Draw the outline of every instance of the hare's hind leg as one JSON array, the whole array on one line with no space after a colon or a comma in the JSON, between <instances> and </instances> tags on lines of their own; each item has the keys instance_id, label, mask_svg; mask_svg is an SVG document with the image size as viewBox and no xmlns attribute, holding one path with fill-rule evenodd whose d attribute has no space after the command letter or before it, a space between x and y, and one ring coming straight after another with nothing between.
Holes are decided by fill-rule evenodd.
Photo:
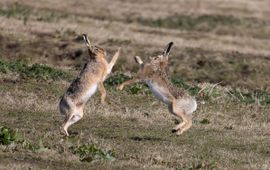
<instances>
[{"instance_id":1,"label":"hare's hind leg","mask_svg":"<svg viewBox=\"0 0 270 170\"><path fill-rule=\"evenodd\" d=\"M174 101L169 108L169 109L173 114L182 119L183 122L178 124L175 128L173 128L172 132L176 132L177 135L183 134L182 133L190 128L192 124L192 122L191 118L187 115L183 109L178 107L176 102Z\"/></svg>"},{"instance_id":2,"label":"hare's hind leg","mask_svg":"<svg viewBox=\"0 0 270 170\"><path fill-rule=\"evenodd\" d=\"M68 135L69 137L68 129L71 125L79 121L83 116L83 110L81 107L80 109L76 109L75 111L72 112L74 113L70 114L71 115L67 117L63 126L63 129L67 137Z\"/></svg>"},{"instance_id":3,"label":"hare's hind leg","mask_svg":"<svg viewBox=\"0 0 270 170\"><path fill-rule=\"evenodd\" d=\"M180 127L180 131L179 131L175 134L179 135L188 130L192 125L192 120L188 115L187 118L187 123L186 121L184 125Z\"/></svg>"}]
</instances>

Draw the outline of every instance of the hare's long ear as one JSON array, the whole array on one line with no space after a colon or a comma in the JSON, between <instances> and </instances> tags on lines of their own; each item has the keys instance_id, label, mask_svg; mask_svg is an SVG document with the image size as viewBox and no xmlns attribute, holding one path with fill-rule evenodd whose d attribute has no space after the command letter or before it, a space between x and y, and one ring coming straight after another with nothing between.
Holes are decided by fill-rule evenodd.
<instances>
[{"instance_id":1,"label":"hare's long ear","mask_svg":"<svg viewBox=\"0 0 270 170\"><path fill-rule=\"evenodd\" d=\"M170 54L171 49L174 43L173 42L169 42L171 43L168 43L163 52L163 56L168 59L169 54Z\"/></svg>"},{"instance_id":2,"label":"hare's long ear","mask_svg":"<svg viewBox=\"0 0 270 170\"><path fill-rule=\"evenodd\" d=\"M93 45L92 46L87 36L87 34L83 34L83 37L85 41L86 46L87 46L90 59L95 59L95 55Z\"/></svg>"},{"instance_id":3,"label":"hare's long ear","mask_svg":"<svg viewBox=\"0 0 270 170\"><path fill-rule=\"evenodd\" d=\"M87 36L87 34L83 34L83 37L85 41L85 43L88 48L89 52L93 53L93 47L90 42Z\"/></svg>"},{"instance_id":4,"label":"hare's long ear","mask_svg":"<svg viewBox=\"0 0 270 170\"><path fill-rule=\"evenodd\" d=\"M143 62L141 58L139 56L135 56L134 58L137 63L141 65L143 64Z\"/></svg>"}]
</instances>

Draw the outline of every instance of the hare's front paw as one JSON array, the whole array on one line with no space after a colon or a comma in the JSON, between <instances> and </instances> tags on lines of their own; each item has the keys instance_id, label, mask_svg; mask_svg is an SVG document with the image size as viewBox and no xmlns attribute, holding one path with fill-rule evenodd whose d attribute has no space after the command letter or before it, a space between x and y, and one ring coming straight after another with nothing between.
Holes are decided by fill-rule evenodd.
<instances>
[{"instance_id":1,"label":"hare's front paw","mask_svg":"<svg viewBox=\"0 0 270 170\"><path fill-rule=\"evenodd\" d=\"M176 133L177 136L181 136L179 135L183 134L184 131L182 130L178 130Z\"/></svg>"},{"instance_id":2,"label":"hare's front paw","mask_svg":"<svg viewBox=\"0 0 270 170\"><path fill-rule=\"evenodd\" d=\"M173 133L176 133L177 136L181 135L181 133L182 135L184 131L178 128L174 128L170 131Z\"/></svg>"},{"instance_id":3,"label":"hare's front paw","mask_svg":"<svg viewBox=\"0 0 270 170\"><path fill-rule=\"evenodd\" d=\"M124 87L123 85L119 85L118 87L117 85L117 90L118 90L122 91Z\"/></svg>"}]
</instances>

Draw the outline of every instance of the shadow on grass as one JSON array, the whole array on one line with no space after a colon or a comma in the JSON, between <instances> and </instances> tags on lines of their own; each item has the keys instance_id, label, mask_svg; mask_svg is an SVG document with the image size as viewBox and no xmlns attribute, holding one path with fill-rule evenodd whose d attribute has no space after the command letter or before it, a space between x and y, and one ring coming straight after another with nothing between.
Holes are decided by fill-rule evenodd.
<instances>
[{"instance_id":1,"label":"shadow on grass","mask_svg":"<svg viewBox=\"0 0 270 170\"><path fill-rule=\"evenodd\" d=\"M161 138L157 137L143 136L144 137L137 136L133 136L128 138L135 141L168 141Z\"/></svg>"}]
</instances>

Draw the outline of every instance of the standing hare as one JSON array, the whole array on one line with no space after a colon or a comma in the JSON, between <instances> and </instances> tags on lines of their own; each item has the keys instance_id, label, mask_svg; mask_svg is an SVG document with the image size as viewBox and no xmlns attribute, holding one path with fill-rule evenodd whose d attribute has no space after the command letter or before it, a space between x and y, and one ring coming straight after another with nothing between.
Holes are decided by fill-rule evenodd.
<instances>
[{"instance_id":1,"label":"standing hare","mask_svg":"<svg viewBox=\"0 0 270 170\"><path fill-rule=\"evenodd\" d=\"M84 66L78 77L73 81L61 99L59 105L59 109L61 114L65 116L65 121L61 129L67 136L69 135L68 131L68 127L80 120L83 116L83 110L85 105L90 97L95 93L97 88L101 94L101 103L104 104L106 96L106 91L103 84L108 74L110 74L113 66L118 58L120 52L120 48L114 55L110 63L106 62L106 51L100 47L94 46L90 43L86 34L83 34L84 39L85 43L88 48L89 57L87 62Z\"/></svg>"},{"instance_id":2,"label":"standing hare","mask_svg":"<svg viewBox=\"0 0 270 170\"><path fill-rule=\"evenodd\" d=\"M174 42L170 42L166 47L161 55L153 57L149 63L144 63L140 57L136 56L135 60L140 66L138 73L134 77L134 78L123 83L116 88L121 91L124 87L124 86L141 81L144 81L149 87L154 96L167 105L170 112L180 118L182 118L183 122L177 125L172 131L179 135L189 129L192 125L191 113L193 113L197 108L197 104L195 99L185 92L175 87L171 82L168 77L167 71L168 65L168 57Z\"/></svg>"}]
</instances>

